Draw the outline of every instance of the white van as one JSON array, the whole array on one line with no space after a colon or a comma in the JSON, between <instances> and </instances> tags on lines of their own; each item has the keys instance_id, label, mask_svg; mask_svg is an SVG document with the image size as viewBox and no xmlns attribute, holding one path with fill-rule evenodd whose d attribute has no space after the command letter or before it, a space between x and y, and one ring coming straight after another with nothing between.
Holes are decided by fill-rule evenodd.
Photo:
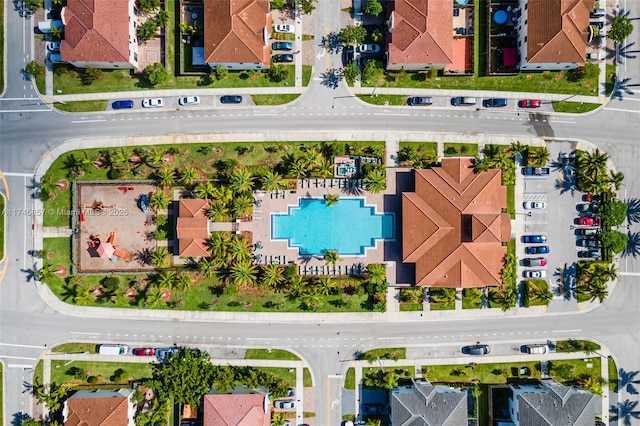
<instances>
[{"instance_id":1,"label":"white van","mask_svg":"<svg viewBox=\"0 0 640 426\"><path fill-rule=\"evenodd\" d=\"M127 345L113 344L101 344L99 347L99 355L124 355L128 353L129 349Z\"/></svg>"},{"instance_id":2,"label":"white van","mask_svg":"<svg viewBox=\"0 0 640 426\"><path fill-rule=\"evenodd\" d=\"M548 351L548 346L545 344L538 344L536 345L528 345L526 346L526 350L528 354L546 354Z\"/></svg>"}]
</instances>

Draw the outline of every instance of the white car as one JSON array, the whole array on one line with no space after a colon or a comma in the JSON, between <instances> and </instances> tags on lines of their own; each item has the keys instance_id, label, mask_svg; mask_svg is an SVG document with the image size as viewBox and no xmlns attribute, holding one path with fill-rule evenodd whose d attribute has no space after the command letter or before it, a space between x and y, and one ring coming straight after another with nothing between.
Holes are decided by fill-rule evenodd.
<instances>
[{"instance_id":1,"label":"white car","mask_svg":"<svg viewBox=\"0 0 640 426\"><path fill-rule=\"evenodd\" d=\"M358 52L363 53L377 53L381 51L380 45L374 44L362 44L357 47Z\"/></svg>"},{"instance_id":2,"label":"white car","mask_svg":"<svg viewBox=\"0 0 640 426\"><path fill-rule=\"evenodd\" d=\"M290 409L294 409L296 406L296 402L293 400L277 400L274 405L276 409L285 410Z\"/></svg>"},{"instance_id":3,"label":"white car","mask_svg":"<svg viewBox=\"0 0 640 426\"><path fill-rule=\"evenodd\" d=\"M53 42L48 42L46 43L46 47L49 52L58 52L60 49L60 42L58 41L51 41Z\"/></svg>"},{"instance_id":4,"label":"white car","mask_svg":"<svg viewBox=\"0 0 640 426\"><path fill-rule=\"evenodd\" d=\"M149 108L162 107L164 106L164 102L162 98L147 98L142 101L142 106L145 108Z\"/></svg>"},{"instance_id":5,"label":"white car","mask_svg":"<svg viewBox=\"0 0 640 426\"><path fill-rule=\"evenodd\" d=\"M524 209L530 210L541 209L546 209L546 202L531 201L527 201L523 203Z\"/></svg>"},{"instance_id":6,"label":"white car","mask_svg":"<svg viewBox=\"0 0 640 426\"><path fill-rule=\"evenodd\" d=\"M196 105L200 103L200 100L198 96L184 96L186 97L181 97L179 100L179 105L183 106L192 105Z\"/></svg>"},{"instance_id":7,"label":"white car","mask_svg":"<svg viewBox=\"0 0 640 426\"><path fill-rule=\"evenodd\" d=\"M274 26L274 32L281 33L285 33L294 34L295 32L295 27L294 25L286 24L278 24Z\"/></svg>"},{"instance_id":8,"label":"white car","mask_svg":"<svg viewBox=\"0 0 640 426\"><path fill-rule=\"evenodd\" d=\"M526 278L537 278L541 279L546 277L546 271L542 270L526 270L524 271L523 272L523 277Z\"/></svg>"}]
</instances>

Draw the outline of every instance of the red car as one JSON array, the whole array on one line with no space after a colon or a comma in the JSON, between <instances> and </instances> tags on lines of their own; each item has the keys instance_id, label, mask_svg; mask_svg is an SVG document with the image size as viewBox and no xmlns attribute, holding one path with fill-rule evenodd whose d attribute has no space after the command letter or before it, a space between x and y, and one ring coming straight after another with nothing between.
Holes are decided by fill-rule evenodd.
<instances>
[{"instance_id":1,"label":"red car","mask_svg":"<svg viewBox=\"0 0 640 426\"><path fill-rule=\"evenodd\" d=\"M154 356L156 351L152 348L136 348L131 352L136 356Z\"/></svg>"},{"instance_id":2,"label":"red car","mask_svg":"<svg viewBox=\"0 0 640 426\"><path fill-rule=\"evenodd\" d=\"M600 224L600 218L598 217L592 218L594 217L581 217L579 218L578 219L578 224L581 225L589 226L598 225Z\"/></svg>"},{"instance_id":3,"label":"red car","mask_svg":"<svg viewBox=\"0 0 640 426\"><path fill-rule=\"evenodd\" d=\"M540 100L536 100L526 99L518 102L518 106L521 108L538 108L542 106L542 101Z\"/></svg>"}]
</instances>

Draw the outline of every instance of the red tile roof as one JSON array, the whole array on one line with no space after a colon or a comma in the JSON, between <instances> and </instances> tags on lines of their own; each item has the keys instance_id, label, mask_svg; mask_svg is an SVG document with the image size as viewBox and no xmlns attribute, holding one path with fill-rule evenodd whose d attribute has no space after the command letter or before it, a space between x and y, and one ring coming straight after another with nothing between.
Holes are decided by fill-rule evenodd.
<instances>
[{"instance_id":1,"label":"red tile roof","mask_svg":"<svg viewBox=\"0 0 640 426\"><path fill-rule=\"evenodd\" d=\"M447 64L453 62L453 3L449 1L435 0L397 0L387 3L393 12L393 29L388 38L388 63L427 64Z\"/></svg>"},{"instance_id":2,"label":"red tile roof","mask_svg":"<svg viewBox=\"0 0 640 426\"><path fill-rule=\"evenodd\" d=\"M180 199L178 206L178 216L176 230L176 237L178 240L178 254L181 256L191 256L196 257L209 255L205 240L210 236L209 227L209 219L204 215L209 206L209 201L201 199Z\"/></svg>"},{"instance_id":3,"label":"red tile roof","mask_svg":"<svg viewBox=\"0 0 640 426\"><path fill-rule=\"evenodd\" d=\"M270 47L265 43L264 34L265 27L270 32L272 20L270 10L270 4L268 0L205 0L204 7L204 54L206 63L260 63L265 66L270 66Z\"/></svg>"},{"instance_id":4,"label":"red tile roof","mask_svg":"<svg viewBox=\"0 0 640 426\"><path fill-rule=\"evenodd\" d=\"M205 395L204 400L204 413L203 426L270 426L270 416L269 403L266 394L220 394L218 395Z\"/></svg>"},{"instance_id":5,"label":"red tile roof","mask_svg":"<svg viewBox=\"0 0 640 426\"><path fill-rule=\"evenodd\" d=\"M62 9L62 19L65 26L64 38L61 43L60 48L61 57L64 61L77 62L112 62L121 63L130 61L129 28L129 2L125 0L67 0L67 6Z\"/></svg>"},{"instance_id":6,"label":"red tile roof","mask_svg":"<svg viewBox=\"0 0 640 426\"><path fill-rule=\"evenodd\" d=\"M93 394L86 397L81 396L68 398L66 402L66 409L68 411L64 425L67 426L128 426L129 402L127 397L123 395L119 395L116 391L97 391L110 395L103 397L95 397Z\"/></svg>"},{"instance_id":7,"label":"red tile roof","mask_svg":"<svg viewBox=\"0 0 640 426\"><path fill-rule=\"evenodd\" d=\"M590 11L594 8L595 0L528 0L527 54L527 63L549 63L566 62L583 64L585 60L589 28Z\"/></svg>"},{"instance_id":8,"label":"red tile roof","mask_svg":"<svg viewBox=\"0 0 640 426\"><path fill-rule=\"evenodd\" d=\"M510 216L501 212L506 206L506 187L501 186L501 170L491 170L477 174L473 172L473 160L465 158L444 158L441 166L426 170L415 170L415 192L403 193L402 216L403 226L403 262L415 264L417 285L440 287L479 287L501 284L501 272L506 249L502 244L510 239Z\"/></svg>"}]
</instances>

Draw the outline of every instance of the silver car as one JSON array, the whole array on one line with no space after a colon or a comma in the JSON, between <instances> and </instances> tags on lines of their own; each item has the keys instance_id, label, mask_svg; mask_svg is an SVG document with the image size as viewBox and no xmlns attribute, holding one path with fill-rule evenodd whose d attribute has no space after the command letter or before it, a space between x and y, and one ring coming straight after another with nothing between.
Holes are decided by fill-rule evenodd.
<instances>
[{"instance_id":1,"label":"silver car","mask_svg":"<svg viewBox=\"0 0 640 426\"><path fill-rule=\"evenodd\" d=\"M546 209L546 202L532 201L527 201L523 203L524 209L530 210L541 209Z\"/></svg>"},{"instance_id":2,"label":"silver car","mask_svg":"<svg viewBox=\"0 0 640 426\"><path fill-rule=\"evenodd\" d=\"M200 100L198 96L184 96L186 97L181 97L179 100L179 104L182 106L192 105L196 105L200 103Z\"/></svg>"},{"instance_id":3,"label":"silver car","mask_svg":"<svg viewBox=\"0 0 640 426\"><path fill-rule=\"evenodd\" d=\"M151 108L162 107L164 106L164 102L162 98L147 98L142 101L142 106L145 108Z\"/></svg>"},{"instance_id":4,"label":"silver car","mask_svg":"<svg viewBox=\"0 0 640 426\"><path fill-rule=\"evenodd\" d=\"M295 409L297 403L293 400L277 400L274 405L276 409L284 410L291 409Z\"/></svg>"}]
</instances>

